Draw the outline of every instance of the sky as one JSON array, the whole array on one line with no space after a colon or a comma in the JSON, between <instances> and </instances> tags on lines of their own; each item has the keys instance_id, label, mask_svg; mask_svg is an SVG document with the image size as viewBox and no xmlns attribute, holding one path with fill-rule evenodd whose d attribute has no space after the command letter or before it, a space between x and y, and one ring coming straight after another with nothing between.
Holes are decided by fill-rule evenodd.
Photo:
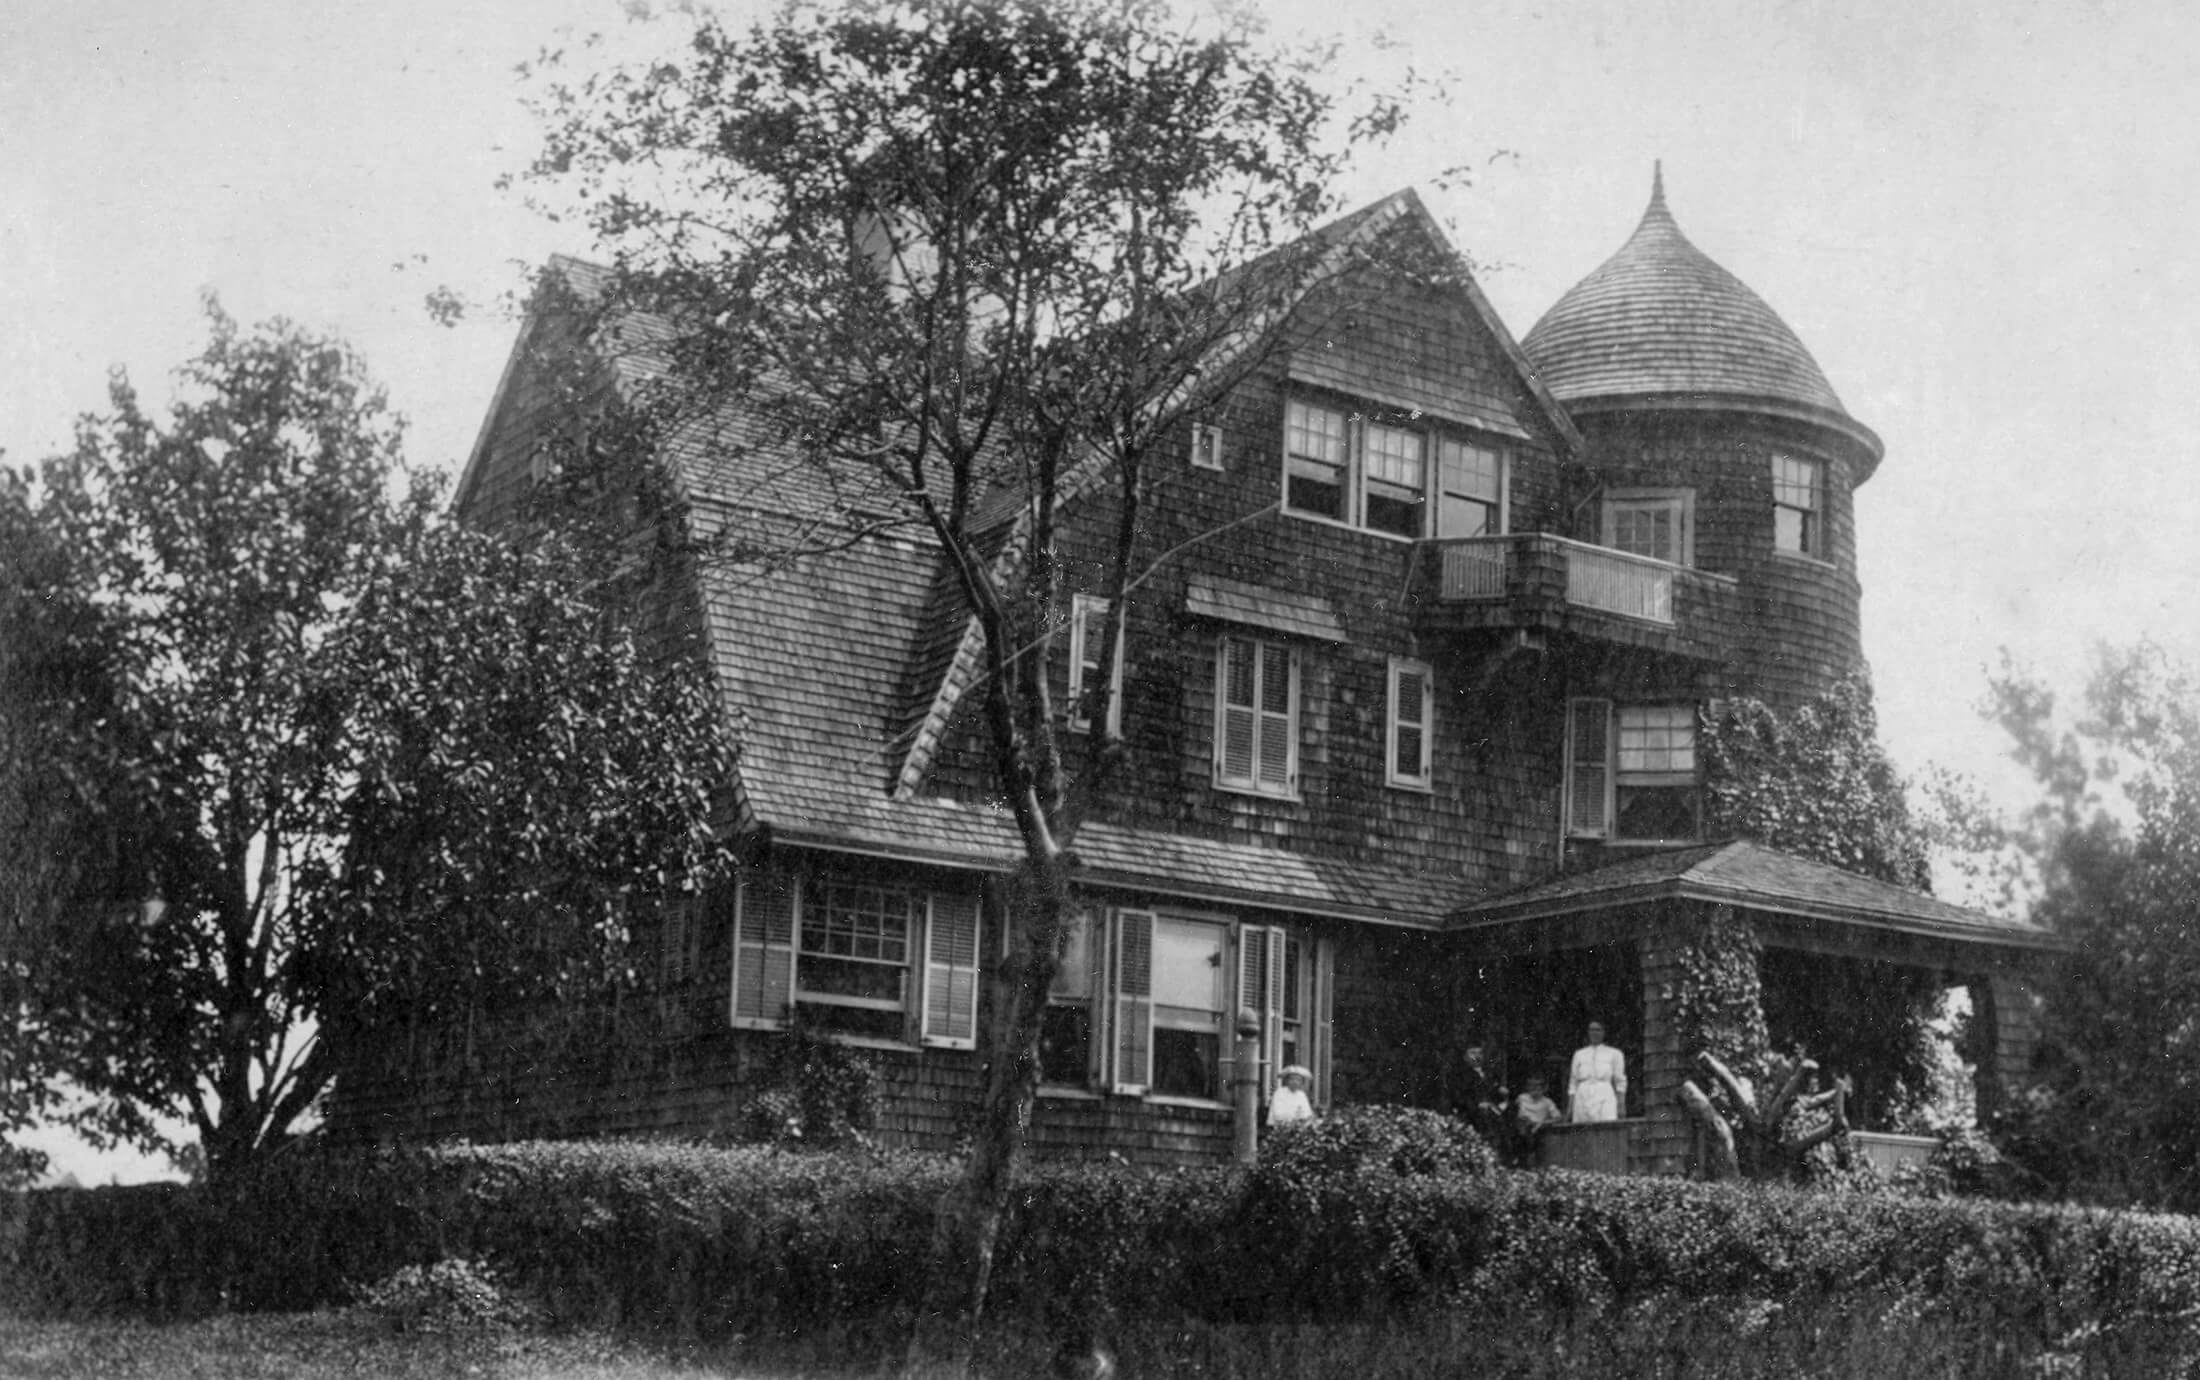
<instances>
[{"instance_id":1,"label":"sky","mask_svg":"<svg viewBox=\"0 0 2200 1380\"><path fill-rule=\"evenodd\" d=\"M1394 83L1408 67L1448 93L1388 148L1359 158L1343 190L1354 205L1415 184L1478 266L1484 289L1516 337L1627 239L1648 201L1653 161L1662 159L1670 209L1693 242L1762 295L1809 346L1849 411L1885 439L1887 459L1856 499L1865 638L1889 749L1907 771L1946 765L2016 799L1998 735L1974 711L2003 648L2074 693L2092 643L2149 637L2200 664L2200 486L2190 481L2200 402L2200 9L2166 2L1932 0L1600 0L1437 4L1422 0L1280 0L1266 7L1275 34L1335 37L1337 80ZM492 304L552 251L590 252L577 226L549 223L496 181L523 168L535 140L516 64L605 30L615 47L640 41L619 0L194 0L79 0L0 10L0 453L19 466L67 445L74 416L103 405L108 370L120 366L152 398L204 340L203 292L244 322L282 315L351 340L410 419L413 463L456 470L475 438L516 326L492 308L442 327L424 305L438 286Z\"/></svg>"}]
</instances>

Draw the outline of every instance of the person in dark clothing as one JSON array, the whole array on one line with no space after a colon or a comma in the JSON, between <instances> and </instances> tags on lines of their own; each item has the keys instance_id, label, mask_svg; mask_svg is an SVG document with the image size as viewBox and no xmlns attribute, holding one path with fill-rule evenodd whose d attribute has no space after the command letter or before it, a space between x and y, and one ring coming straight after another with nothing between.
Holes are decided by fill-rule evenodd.
<instances>
[{"instance_id":1,"label":"person in dark clothing","mask_svg":"<svg viewBox=\"0 0 2200 1380\"><path fill-rule=\"evenodd\" d=\"M1503 1149L1503 1110L1510 1093L1486 1070L1484 1046L1478 1041L1467 1046L1459 1075L1451 1114L1467 1122L1495 1149Z\"/></svg>"}]
</instances>

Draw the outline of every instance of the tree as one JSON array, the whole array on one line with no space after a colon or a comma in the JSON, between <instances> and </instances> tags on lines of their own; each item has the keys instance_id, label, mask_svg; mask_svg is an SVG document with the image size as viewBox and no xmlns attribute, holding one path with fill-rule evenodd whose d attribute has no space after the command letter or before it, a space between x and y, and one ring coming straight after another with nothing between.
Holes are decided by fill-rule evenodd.
<instances>
[{"instance_id":1,"label":"tree","mask_svg":"<svg viewBox=\"0 0 2200 1380\"><path fill-rule=\"evenodd\" d=\"M2039 677L2007 659L1991 681L1985 711L2011 734L2012 756L2030 772L2040 792L2036 803L2013 819L1964 817L1971 834L2018 858L2035 897L2033 917L2072 942L2045 985L2042 1076L1993 1128L2017 1158L2061 1191L2188 1210L2200 1207L2200 925L2200 682L2154 643L2100 649L2074 714Z\"/></svg>"},{"instance_id":2,"label":"tree","mask_svg":"<svg viewBox=\"0 0 2200 1380\"><path fill-rule=\"evenodd\" d=\"M39 847L71 849L77 865L14 891L13 932L41 937L20 968L23 1024L93 1102L80 1118L94 1132L157 1142L155 1115L187 1117L217 1184L286 1138L336 1077L349 1045L403 1015L587 995L619 976L626 930L653 898L706 879L722 860L710 809L732 761L712 690L696 665L624 633L601 570L547 525L512 542L441 522L434 483L402 483L401 426L348 348L279 321L243 333L209 300L210 344L179 372L180 397L165 419L152 416L118 374L108 414L82 419L73 449L9 492L8 521L37 543L38 561L9 564L0 645L33 633L37 655L8 661L5 801L65 798L69 808Z\"/></svg>"},{"instance_id":3,"label":"tree","mask_svg":"<svg viewBox=\"0 0 2200 1380\"><path fill-rule=\"evenodd\" d=\"M733 447L759 424L802 462L783 487L815 497L807 520L736 535L735 556L786 560L896 526L936 544L983 639L977 709L997 791L1022 841L1022 866L1005 889L1011 947L989 1001L984 1110L961 1187L941 1207L930 1317L962 1328L983 1309L996 1233L1036 1089L1038 1029L1073 896L1074 840L1119 747L1097 732L1083 762L1069 761L1044 671L1063 605L1057 538L1074 504L1108 507L1114 554L1102 588L1110 607L1085 717L1103 726L1118 633L1142 571L1136 562L1154 454L1266 355L1292 306L1367 250L1349 229L1308 234L1327 213L1344 150L1395 126L1401 106L1379 98L1350 120L1305 66L1263 52L1247 14L1186 23L1155 0L859 0L842 8L795 3L747 33L702 18L681 55L559 82L556 62L543 69L546 146L532 170L541 188L579 209L613 263L605 319L643 310L670 324L671 340L649 336L668 382L653 401L666 422ZM1459 269L1446 252L1426 247L1391 267L1436 278ZM982 519L1006 499L1018 516L1006 542Z\"/></svg>"}]
</instances>

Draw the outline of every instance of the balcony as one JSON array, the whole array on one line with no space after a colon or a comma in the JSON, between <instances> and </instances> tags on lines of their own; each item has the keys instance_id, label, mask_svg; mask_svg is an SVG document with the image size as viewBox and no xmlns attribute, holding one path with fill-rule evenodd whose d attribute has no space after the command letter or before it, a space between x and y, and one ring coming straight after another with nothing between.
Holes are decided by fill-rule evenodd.
<instances>
[{"instance_id":1,"label":"balcony","mask_svg":"<svg viewBox=\"0 0 2200 1380\"><path fill-rule=\"evenodd\" d=\"M1706 660L1727 660L1732 654L1742 615L1737 581L1730 577L1546 534L1537 533L1422 542L1416 572L1420 623L1424 633L1521 630L1555 632Z\"/></svg>"}]
</instances>

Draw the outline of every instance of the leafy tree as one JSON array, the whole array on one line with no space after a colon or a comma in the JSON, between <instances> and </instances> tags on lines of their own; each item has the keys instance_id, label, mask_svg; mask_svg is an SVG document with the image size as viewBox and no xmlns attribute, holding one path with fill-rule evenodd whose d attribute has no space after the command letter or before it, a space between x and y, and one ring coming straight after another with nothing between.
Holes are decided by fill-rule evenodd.
<instances>
[{"instance_id":1,"label":"leafy tree","mask_svg":"<svg viewBox=\"0 0 2200 1380\"><path fill-rule=\"evenodd\" d=\"M2064 1191L2191 1210L2200 1206L2200 907L2200 682L2156 645L2096 649L2094 667L2073 714L2038 676L2007 660L1991 681L1986 711L2010 733L2013 757L2030 771L2041 793L2034 805L2013 819L1968 818L1972 832L2020 858L2037 895L2033 917L2071 941L2044 993L2044 1051L2050 1056L2039 1081L2005 1113L1998 1130L2015 1156Z\"/></svg>"},{"instance_id":2,"label":"leafy tree","mask_svg":"<svg viewBox=\"0 0 2200 1380\"><path fill-rule=\"evenodd\" d=\"M840 546L886 526L916 532L942 552L984 643L977 707L997 791L1023 840L1022 869L1006 889L1012 946L989 1003L985 1105L963 1186L942 1206L931 1318L972 1319L984 1305L998 1223L1036 1088L1039 1022L1071 903L1073 841L1118 746L1098 732L1083 763L1069 761L1043 669L1064 601L1056 541L1071 502L1100 504L1114 530L1103 657L1109 660L1141 570L1134 564L1157 453L1270 350L1275 330L1303 288L1343 278L1349 236L1314 236L1350 147L1394 128L1402 106L1381 97L1351 114L1320 85L1320 54L1295 62L1262 49L1249 14L1187 22L1155 0L857 0L844 6L794 3L745 33L701 18L680 55L566 80L556 59L538 71L547 143L532 171L543 196L585 218L613 263L607 318L640 308L673 326L648 340L669 381L655 401L669 426L760 425L801 462L781 488L814 499L802 521L736 534L736 555L775 560ZM1388 267L1433 278L1458 270L1448 253L1425 247ZM1007 495L1019 523L1004 548L983 519ZM1104 702L1113 668L1103 663L1090 684ZM1108 723L1105 702L1083 706L1092 723Z\"/></svg>"},{"instance_id":3,"label":"leafy tree","mask_svg":"<svg viewBox=\"0 0 2200 1380\"><path fill-rule=\"evenodd\" d=\"M13 970L24 1026L93 1103L79 1117L95 1133L157 1142L156 1115L188 1118L216 1182L287 1137L338 1073L347 1045L406 1013L438 1015L485 1003L577 999L618 976L625 931L644 903L719 865L709 809L732 764L711 689L675 648L645 648L624 632L587 560L548 527L518 544L440 522L434 484L402 481L399 423L348 348L280 321L243 333L210 301L210 344L179 372L179 401L160 419L118 374L107 413L80 422L75 447L8 492L7 520L37 555L6 566L0 645L30 633L33 656L9 658L0 801L66 803L28 852L70 858L11 890L11 933L39 937Z\"/></svg>"}]
</instances>

